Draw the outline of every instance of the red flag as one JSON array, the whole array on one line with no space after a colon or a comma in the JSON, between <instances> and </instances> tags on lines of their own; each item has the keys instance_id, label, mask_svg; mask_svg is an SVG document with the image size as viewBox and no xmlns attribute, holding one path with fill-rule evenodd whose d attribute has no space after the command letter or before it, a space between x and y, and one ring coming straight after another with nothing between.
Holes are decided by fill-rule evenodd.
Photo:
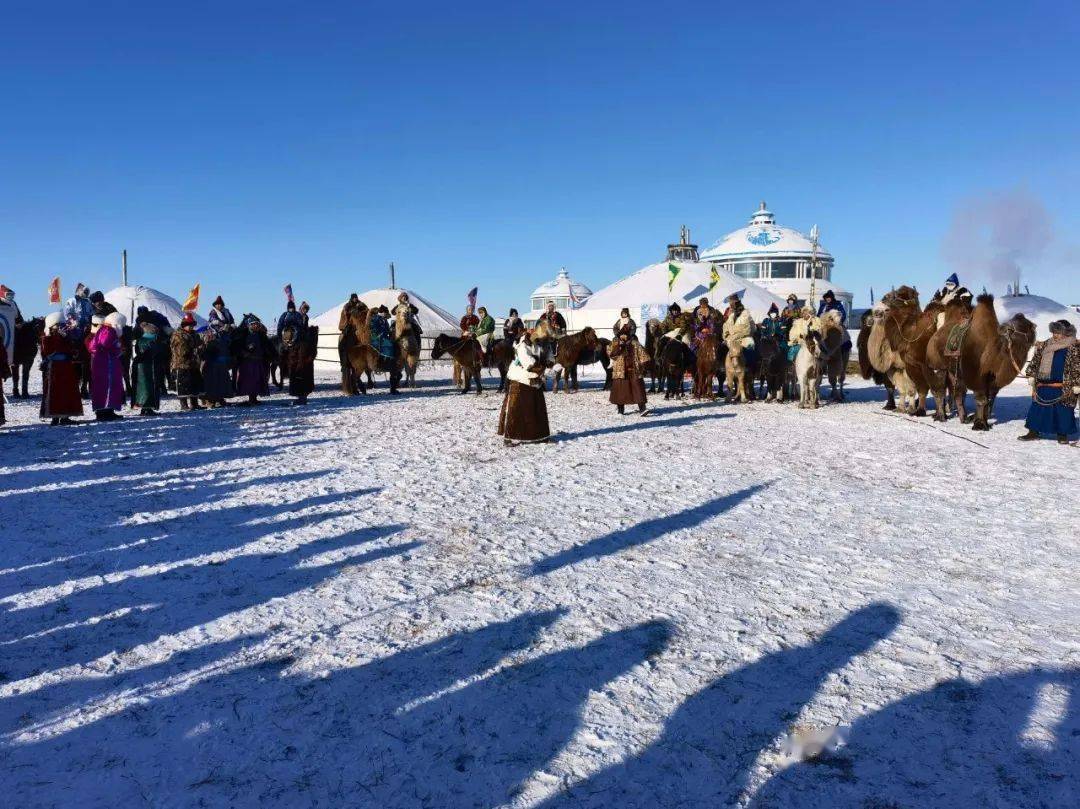
<instances>
[{"instance_id":1,"label":"red flag","mask_svg":"<svg viewBox=\"0 0 1080 809\"><path fill-rule=\"evenodd\" d=\"M61 284L60 277L55 277L50 284L48 288L49 302L51 304L59 304L61 301L61 295L60 286Z\"/></svg>"},{"instance_id":2,"label":"red flag","mask_svg":"<svg viewBox=\"0 0 1080 809\"><path fill-rule=\"evenodd\" d=\"M288 302L294 302L294 297L292 288L291 283L285 285L284 290L285 295Z\"/></svg>"},{"instance_id":3,"label":"red flag","mask_svg":"<svg viewBox=\"0 0 1080 809\"><path fill-rule=\"evenodd\" d=\"M190 291L182 307L182 311L191 312L197 310L199 301L200 291L200 284L196 283Z\"/></svg>"}]
</instances>

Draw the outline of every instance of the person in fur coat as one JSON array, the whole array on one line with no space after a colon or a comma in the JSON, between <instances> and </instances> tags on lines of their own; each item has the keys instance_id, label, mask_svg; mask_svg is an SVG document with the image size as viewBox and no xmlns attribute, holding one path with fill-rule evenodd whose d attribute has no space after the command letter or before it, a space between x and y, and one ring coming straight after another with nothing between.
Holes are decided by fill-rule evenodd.
<instances>
[{"instance_id":1,"label":"person in fur coat","mask_svg":"<svg viewBox=\"0 0 1080 809\"><path fill-rule=\"evenodd\" d=\"M239 394L248 396L247 405L258 404L258 396L269 394L268 377L268 360L272 347L261 320L253 314L249 314L244 317L243 325L247 330L247 334L240 346L240 359L237 377L237 389Z\"/></svg>"},{"instance_id":2,"label":"person in fur coat","mask_svg":"<svg viewBox=\"0 0 1080 809\"><path fill-rule=\"evenodd\" d=\"M170 362L170 369L175 379L176 389L181 411L205 409L198 403L197 397L203 394L204 390L202 375L200 370L202 349L202 342L195 330L196 321L190 312L184 315L179 328L174 331L170 340L171 353Z\"/></svg>"},{"instance_id":3,"label":"person in fur coat","mask_svg":"<svg viewBox=\"0 0 1080 809\"><path fill-rule=\"evenodd\" d=\"M79 388L79 375L74 360L80 349L79 343L62 330L62 316L58 311L47 316L40 346L43 389L40 411L41 418L49 418L52 426L72 424L71 416L83 416L83 406Z\"/></svg>"},{"instance_id":4,"label":"person in fur coat","mask_svg":"<svg viewBox=\"0 0 1080 809\"><path fill-rule=\"evenodd\" d=\"M87 348L91 357L91 402L98 421L112 421L124 418L115 411L123 408L125 400L125 394L121 361L122 349L120 335L126 325L126 319L120 312L114 312L106 317L95 333L87 339Z\"/></svg>"},{"instance_id":5,"label":"person in fur coat","mask_svg":"<svg viewBox=\"0 0 1080 809\"><path fill-rule=\"evenodd\" d=\"M1079 429L1075 410L1080 392L1080 343L1076 339L1076 327L1068 321L1060 320L1050 324L1051 339L1036 344L1034 352L1025 372L1030 379L1032 387L1032 401L1025 424L1029 432L1020 436L1020 440L1037 440L1044 434L1055 435L1059 443L1067 444L1070 435L1075 435Z\"/></svg>"},{"instance_id":6,"label":"person in fur coat","mask_svg":"<svg viewBox=\"0 0 1080 809\"><path fill-rule=\"evenodd\" d=\"M206 401L211 408L218 408L226 406L226 399L236 395L230 370L231 358L228 336L208 328L203 337L200 366Z\"/></svg>"},{"instance_id":7,"label":"person in fur coat","mask_svg":"<svg viewBox=\"0 0 1080 809\"><path fill-rule=\"evenodd\" d=\"M641 416L649 414L643 377L643 367L650 359L647 353L641 345L636 336L636 326L629 316L629 310L624 308L614 327L615 338L609 347L608 352L612 362L612 382L609 401L617 406L618 413L624 414L626 405L636 405Z\"/></svg>"},{"instance_id":8,"label":"person in fur coat","mask_svg":"<svg viewBox=\"0 0 1080 809\"><path fill-rule=\"evenodd\" d=\"M544 358L541 349L532 339L533 331L528 329L514 346L514 358L507 373L508 385L500 412L498 431L507 446L525 443L541 443L550 440L550 429L544 395Z\"/></svg>"}]
</instances>

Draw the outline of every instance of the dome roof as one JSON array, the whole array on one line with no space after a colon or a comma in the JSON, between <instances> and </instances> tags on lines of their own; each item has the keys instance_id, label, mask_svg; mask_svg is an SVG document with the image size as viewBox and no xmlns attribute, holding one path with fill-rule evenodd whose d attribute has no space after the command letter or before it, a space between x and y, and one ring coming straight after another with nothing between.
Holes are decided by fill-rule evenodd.
<instances>
[{"instance_id":1,"label":"dome roof","mask_svg":"<svg viewBox=\"0 0 1080 809\"><path fill-rule=\"evenodd\" d=\"M1049 298L1037 295L1026 294L1017 296L1010 295L995 297L994 303L996 314L1001 323L1018 313L1023 314L1037 326L1037 339L1042 340L1049 338L1049 324L1055 321L1064 319L1072 323L1080 330L1080 313Z\"/></svg>"},{"instance_id":2,"label":"dome roof","mask_svg":"<svg viewBox=\"0 0 1080 809\"><path fill-rule=\"evenodd\" d=\"M569 276L565 268L562 268L555 279L540 285L532 293L531 298L544 297L542 298L570 297L571 289L575 298L582 301L593 294L591 290L583 284L572 280Z\"/></svg>"},{"instance_id":3,"label":"dome roof","mask_svg":"<svg viewBox=\"0 0 1080 809\"><path fill-rule=\"evenodd\" d=\"M403 292L407 293L411 302L419 310L417 317L425 335L432 337L441 333L460 334L459 323L450 313L411 290L399 288L383 288L370 290L358 296L369 308L384 305L391 309L396 305L398 296ZM320 333L337 333L341 311L345 301L312 320L311 324L319 327Z\"/></svg>"},{"instance_id":4,"label":"dome roof","mask_svg":"<svg viewBox=\"0 0 1080 809\"><path fill-rule=\"evenodd\" d=\"M768 257L789 255L796 256L811 256L813 252L812 238L794 229L777 225L773 214L762 202L758 211L753 215L748 226L731 232L700 253L701 261L718 261L742 258ZM825 262L832 262L832 255L819 242L818 257Z\"/></svg>"},{"instance_id":5,"label":"dome roof","mask_svg":"<svg viewBox=\"0 0 1080 809\"><path fill-rule=\"evenodd\" d=\"M132 323L138 308L144 306L165 316L171 326L178 327L184 315L181 305L175 298L152 288L140 285L134 286L119 286L104 294L106 301L111 304ZM197 325L200 329L208 322L201 315L193 312Z\"/></svg>"},{"instance_id":6,"label":"dome roof","mask_svg":"<svg viewBox=\"0 0 1080 809\"><path fill-rule=\"evenodd\" d=\"M666 304L677 301L684 309L697 303L701 297L708 297L712 305L722 310L728 295L741 291L743 304L755 319L763 318L771 305L775 304L782 310L786 304L782 298L745 279L740 278L729 271L717 268L719 279L714 288L709 291L714 265L703 262L671 262L665 261L650 265L604 288L592 296L581 310L586 312L599 309L635 308L644 305ZM674 264L680 271L673 286L669 292L669 264Z\"/></svg>"}]
</instances>

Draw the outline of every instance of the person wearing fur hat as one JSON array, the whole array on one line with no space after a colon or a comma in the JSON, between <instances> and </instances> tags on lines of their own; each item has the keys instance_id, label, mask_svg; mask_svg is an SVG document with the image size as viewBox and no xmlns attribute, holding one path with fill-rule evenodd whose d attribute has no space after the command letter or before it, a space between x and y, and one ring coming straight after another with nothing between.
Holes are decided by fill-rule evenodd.
<instances>
[{"instance_id":1,"label":"person wearing fur hat","mask_svg":"<svg viewBox=\"0 0 1080 809\"><path fill-rule=\"evenodd\" d=\"M847 313L843 303L836 298L833 290L827 290L821 298L816 316L820 317L825 313L831 311L835 311L839 312L841 320L841 325L846 324Z\"/></svg>"},{"instance_id":2,"label":"person wearing fur hat","mask_svg":"<svg viewBox=\"0 0 1080 809\"><path fill-rule=\"evenodd\" d=\"M235 395L230 369L231 357L228 335L208 328L203 335L200 370L205 393L205 400L211 408L226 407L227 399Z\"/></svg>"},{"instance_id":3,"label":"person wearing fur hat","mask_svg":"<svg viewBox=\"0 0 1080 809\"><path fill-rule=\"evenodd\" d=\"M682 313L681 308L677 302L672 302L669 306L665 317L660 326L660 334L665 335L669 335L673 332L681 329L680 320Z\"/></svg>"},{"instance_id":4,"label":"person wearing fur hat","mask_svg":"<svg viewBox=\"0 0 1080 809\"><path fill-rule=\"evenodd\" d=\"M42 380L42 398L39 417L50 419L52 426L72 424L71 417L83 415L83 405L79 390L79 374L74 361L80 346L79 341L63 331L62 315L58 312L53 312L46 317L44 332L40 340Z\"/></svg>"},{"instance_id":5,"label":"person wearing fur hat","mask_svg":"<svg viewBox=\"0 0 1080 809\"><path fill-rule=\"evenodd\" d=\"M258 404L258 396L269 395L268 376L268 360L272 347L261 320L253 314L246 314L242 325L247 333L240 346L240 359L237 375L237 390L240 395L245 395L249 398L245 404L250 405Z\"/></svg>"},{"instance_id":6,"label":"person wearing fur hat","mask_svg":"<svg viewBox=\"0 0 1080 809\"><path fill-rule=\"evenodd\" d=\"M93 315L100 317L103 319L112 313L117 311L116 307L107 301L103 293L99 290L90 294L89 299L91 303Z\"/></svg>"},{"instance_id":7,"label":"person wearing fur hat","mask_svg":"<svg viewBox=\"0 0 1080 809\"><path fill-rule=\"evenodd\" d=\"M760 334L763 336L774 338L777 342L783 352L787 353L788 334L790 330L790 324L785 325L784 321L781 319L779 308L774 302L768 310L766 318L760 326Z\"/></svg>"},{"instance_id":8,"label":"person wearing fur hat","mask_svg":"<svg viewBox=\"0 0 1080 809\"><path fill-rule=\"evenodd\" d=\"M710 305L707 298L702 297L693 311L693 327L692 350L696 354L702 343L707 337L718 333L722 326L722 316L720 312Z\"/></svg>"},{"instance_id":9,"label":"person wearing fur hat","mask_svg":"<svg viewBox=\"0 0 1080 809\"><path fill-rule=\"evenodd\" d=\"M174 331L170 339L170 369L175 379L176 391L182 411L204 409L198 403L197 397L203 394L203 383L200 368L202 341L195 331L196 322L191 312L186 312L182 319L179 328Z\"/></svg>"},{"instance_id":10,"label":"person wearing fur hat","mask_svg":"<svg viewBox=\"0 0 1080 809\"><path fill-rule=\"evenodd\" d=\"M91 357L91 380L90 389L92 406L99 421L113 421L123 417L115 412L123 407L125 400L123 377L121 362L122 349L120 336L126 323L126 318L118 311L107 316L86 343Z\"/></svg>"},{"instance_id":11,"label":"person wearing fur hat","mask_svg":"<svg viewBox=\"0 0 1080 809\"><path fill-rule=\"evenodd\" d=\"M509 446L525 443L536 443L547 442L550 438L550 430L544 394L544 352L541 346L533 341L533 330L526 330L514 346L514 356L507 373L508 385L501 408L497 433L504 438L504 443Z\"/></svg>"},{"instance_id":12,"label":"person wearing fur hat","mask_svg":"<svg viewBox=\"0 0 1080 809\"><path fill-rule=\"evenodd\" d=\"M791 325L800 315L803 308L799 306L797 297L794 293L790 293L785 300L785 306L780 315L780 319L785 322L787 330L790 330Z\"/></svg>"},{"instance_id":13,"label":"person wearing fur hat","mask_svg":"<svg viewBox=\"0 0 1080 809\"><path fill-rule=\"evenodd\" d=\"M1025 424L1028 432L1018 438L1025 441L1038 440L1044 434L1055 435L1059 443L1067 444L1070 436L1078 433L1078 424L1075 412L1080 391L1080 342L1076 341L1076 327L1065 319L1050 324L1051 339L1036 344L1033 355L1025 372L1030 379L1032 387L1032 400Z\"/></svg>"},{"instance_id":14,"label":"person wearing fur hat","mask_svg":"<svg viewBox=\"0 0 1080 809\"><path fill-rule=\"evenodd\" d=\"M503 326L503 339L511 341L511 344L515 344L524 332L525 328L524 324L516 308L510 308Z\"/></svg>"},{"instance_id":15,"label":"person wearing fur hat","mask_svg":"<svg viewBox=\"0 0 1080 809\"><path fill-rule=\"evenodd\" d=\"M226 307L223 298L219 295L214 300L207 319L209 328L216 332L228 331L235 327L235 323L234 317Z\"/></svg>"},{"instance_id":16,"label":"person wearing fur hat","mask_svg":"<svg viewBox=\"0 0 1080 809\"><path fill-rule=\"evenodd\" d=\"M961 286L957 274L953 273L946 280L942 288L936 291L932 299L934 301L939 302L943 305L947 305L954 300L966 300L970 301L973 297L972 293L965 287Z\"/></svg>"},{"instance_id":17,"label":"person wearing fur hat","mask_svg":"<svg viewBox=\"0 0 1080 809\"><path fill-rule=\"evenodd\" d=\"M162 358L165 352L165 336L154 323L145 320L140 325L134 344L133 368L134 372L134 389L131 408L140 408L141 415L148 416L156 415L160 408L161 374Z\"/></svg>"},{"instance_id":18,"label":"person wearing fur hat","mask_svg":"<svg viewBox=\"0 0 1080 809\"><path fill-rule=\"evenodd\" d=\"M613 326L614 338L607 351L612 361L612 380L609 401L617 406L618 413L624 414L626 405L635 405L642 417L649 413L643 376L643 366L651 360L637 338L635 322L630 318L628 308L622 308L620 318Z\"/></svg>"}]
</instances>

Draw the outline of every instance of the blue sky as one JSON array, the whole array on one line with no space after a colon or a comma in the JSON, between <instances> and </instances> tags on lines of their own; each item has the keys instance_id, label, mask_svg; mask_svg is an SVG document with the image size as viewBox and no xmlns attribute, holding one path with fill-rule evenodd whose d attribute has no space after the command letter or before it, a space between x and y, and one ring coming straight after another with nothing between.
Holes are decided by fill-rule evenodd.
<instances>
[{"instance_id":1,"label":"blue sky","mask_svg":"<svg viewBox=\"0 0 1080 809\"><path fill-rule=\"evenodd\" d=\"M106 290L119 283L119 250L128 248L132 279L181 297L198 280L206 303L220 291L234 310L272 315L281 309L286 281L319 312L355 291L386 285L388 261L396 262L399 281L457 312L470 286L496 311L527 303L528 292L563 266L594 289L658 259L684 222L703 246L744 223L762 198L784 224L807 230L815 221L838 262L834 278L865 304L869 291L909 281L930 289L950 271L941 249L956 212L993 194L1018 193L1049 211L1050 229L1022 260L1032 290L1080 302L1080 12L1075 4L999 3L632 4L550 3L6 3L0 31L0 82L4 125L0 129L0 281L16 289L24 309L45 311L47 280L60 274L66 296L77 279Z\"/></svg>"}]
</instances>

